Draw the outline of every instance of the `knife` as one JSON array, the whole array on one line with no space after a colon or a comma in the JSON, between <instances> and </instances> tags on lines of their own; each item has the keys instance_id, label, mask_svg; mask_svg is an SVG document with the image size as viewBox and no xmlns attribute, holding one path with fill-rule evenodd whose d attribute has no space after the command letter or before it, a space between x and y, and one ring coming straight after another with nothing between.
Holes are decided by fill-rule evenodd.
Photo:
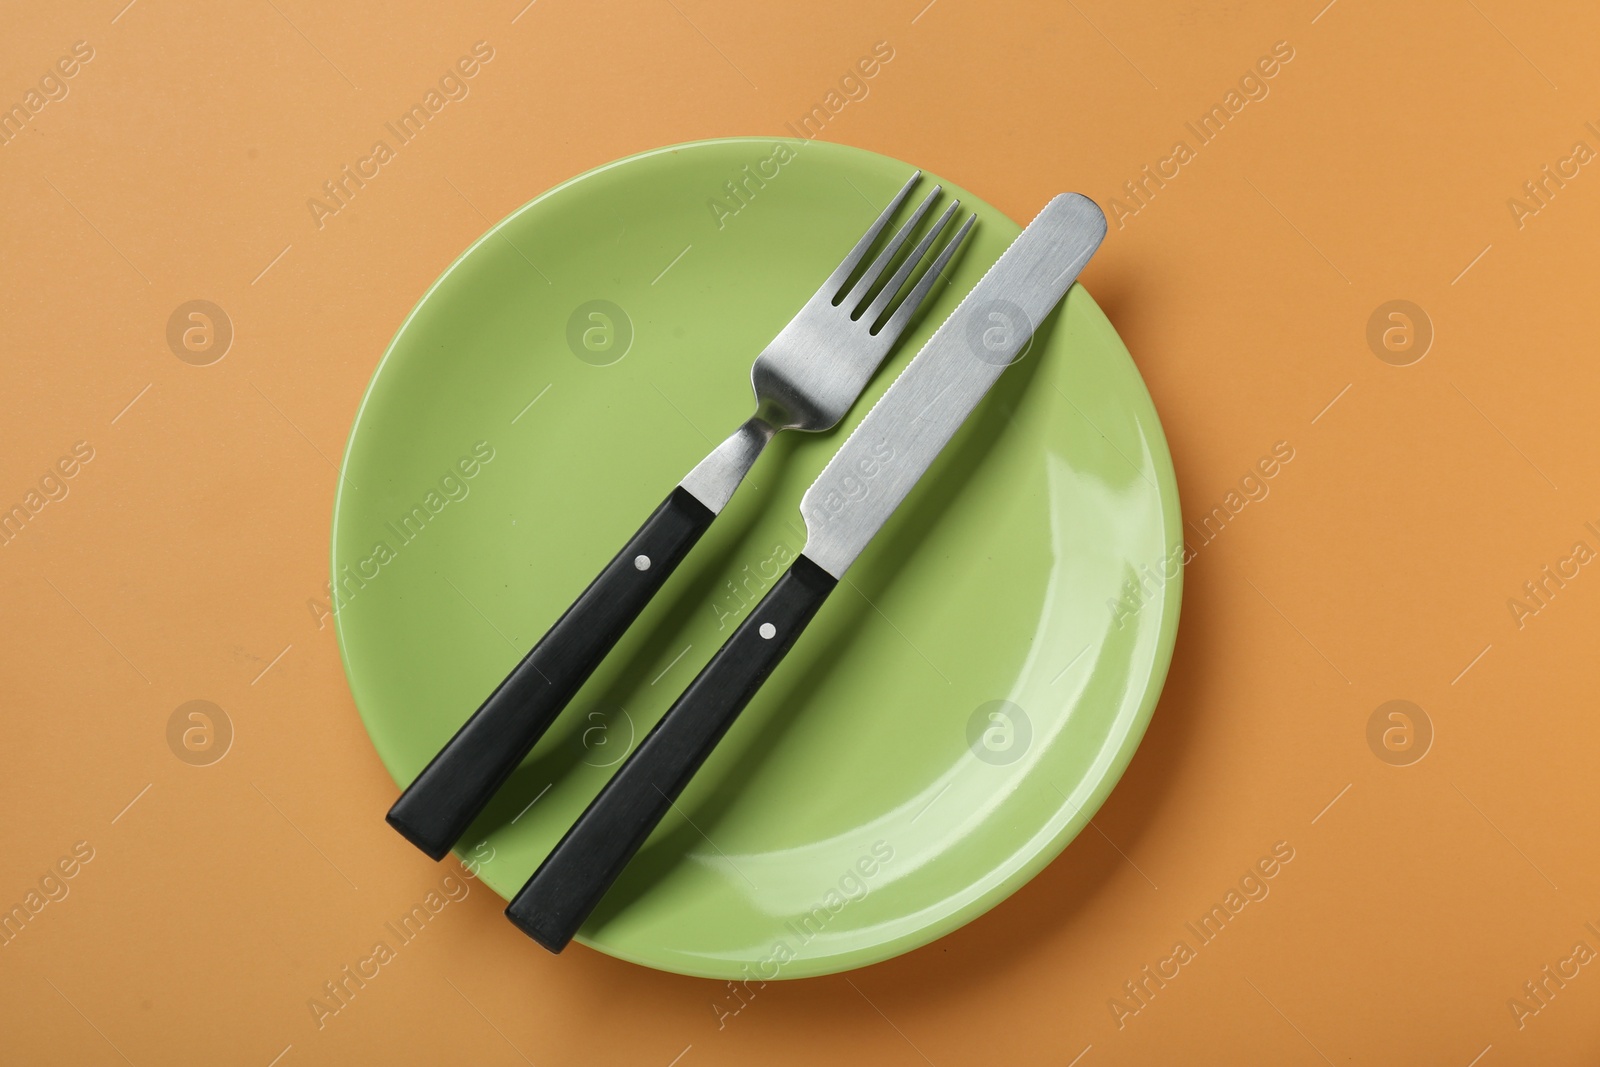
<instances>
[{"instance_id":1,"label":"knife","mask_svg":"<svg viewBox=\"0 0 1600 1067\"><path fill-rule=\"evenodd\" d=\"M725 732L779 663L840 580L999 377L1031 341L1034 330L1061 300L1106 235L1106 218L1090 198L1071 193L1055 196L978 282L847 439L803 497L800 508L808 532L805 548L596 797L507 907L506 916L545 948L558 953L565 947L663 817Z\"/></svg>"}]
</instances>

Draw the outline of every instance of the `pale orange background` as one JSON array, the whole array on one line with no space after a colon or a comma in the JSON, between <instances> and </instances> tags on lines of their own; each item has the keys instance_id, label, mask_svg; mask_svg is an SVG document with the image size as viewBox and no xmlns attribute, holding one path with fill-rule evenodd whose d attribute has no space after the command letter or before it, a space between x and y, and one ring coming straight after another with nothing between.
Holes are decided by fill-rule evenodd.
<instances>
[{"instance_id":1,"label":"pale orange background","mask_svg":"<svg viewBox=\"0 0 1600 1067\"><path fill-rule=\"evenodd\" d=\"M19 502L55 460L86 440L96 456L0 555L7 622L0 674L5 713L0 902L9 907L80 840L95 856L0 955L0 1060L7 1064L678 1063L1418 1064L1579 1064L1600 1058L1600 965L1590 964L1520 1029L1506 1002L1600 926L1594 645L1600 582L1588 566L1519 630L1506 602L1600 523L1594 416L1600 389L1594 342L1600 179L1585 168L1519 230L1505 202L1600 123L1600 17L1593 5L1464 0L1192 4L817 1L779 6L714 0L318 5L292 0L202 6L106 3L12 5L0 43L0 100L9 106L79 39L96 55L0 156L2 332L0 507ZM306 606L324 584L335 470L363 386L404 315L443 268L491 223L553 184L608 160L663 144L729 134L782 134L881 40L896 56L823 135L932 168L1021 219L1064 188L1109 201L1280 40L1295 50L1269 87L1108 242L1083 277L1138 361L1165 422L1188 519L1199 519L1280 439L1296 457L1190 566L1172 675L1141 751L1090 831L1014 899L923 951L848 975L771 985L719 1029L721 984L655 973L576 947L557 959L516 933L477 885L319 1031L306 1003L444 875L382 823L395 791L357 721L332 636ZM320 232L305 202L479 39L496 50L471 89ZM1296 849L1270 890L1120 1030L1106 1004L1277 841ZM188 366L166 346L167 316L197 297L225 308L237 337L220 363ZM1367 317L1392 298L1425 308L1437 337L1420 363L1390 367L1367 347ZM226 759L195 768L168 749L167 718L192 698L217 702L237 730ZM1424 760L1392 767L1367 746L1368 716L1391 698L1419 704L1436 731Z\"/></svg>"}]
</instances>

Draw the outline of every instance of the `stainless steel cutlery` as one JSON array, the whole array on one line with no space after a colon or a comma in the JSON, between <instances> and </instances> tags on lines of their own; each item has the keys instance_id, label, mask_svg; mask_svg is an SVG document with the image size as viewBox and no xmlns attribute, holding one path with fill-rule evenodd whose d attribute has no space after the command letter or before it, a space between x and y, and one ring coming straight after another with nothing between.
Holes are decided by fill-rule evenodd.
<instances>
[{"instance_id":1,"label":"stainless steel cutlery","mask_svg":"<svg viewBox=\"0 0 1600 1067\"><path fill-rule=\"evenodd\" d=\"M922 176L916 171L807 303L756 358L751 374L756 411L682 480L637 532L407 788L388 813L388 823L428 855L439 860L449 851L666 581L725 505L774 434L787 429L819 432L833 428L842 419L904 331L973 225L971 214L929 259L959 209L954 200L907 253L906 248L941 195L937 186L868 263L868 256Z\"/></svg>"},{"instance_id":2,"label":"stainless steel cutlery","mask_svg":"<svg viewBox=\"0 0 1600 1067\"><path fill-rule=\"evenodd\" d=\"M738 716L782 659L840 580L1042 322L1065 295L1106 234L1105 217L1091 200L1074 193L1053 198L970 292L848 438L803 497L800 508L808 534L804 550L629 757L509 905L506 916L546 948L561 952Z\"/></svg>"}]
</instances>

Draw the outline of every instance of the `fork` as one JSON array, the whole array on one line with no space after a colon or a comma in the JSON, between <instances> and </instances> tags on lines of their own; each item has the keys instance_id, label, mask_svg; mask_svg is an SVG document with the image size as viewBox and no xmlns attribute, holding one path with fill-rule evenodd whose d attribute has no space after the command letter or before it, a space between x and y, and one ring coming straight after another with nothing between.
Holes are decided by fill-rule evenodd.
<instances>
[{"instance_id":1,"label":"fork","mask_svg":"<svg viewBox=\"0 0 1600 1067\"><path fill-rule=\"evenodd\" d=\"M786 428L818 433L837 426L901 335L976 221L970 213L900 300L896 298L955 216L960 200L953 200L907 255L899 255L941 194L937 185L863 271L856 272L922 176L917 170L817 291L757 357L751 371L756 411L692 470L402 794L387 814L389 824L436 861L446 854L542 736L720 512L773 436Z\"/></svg>"}]
</instances>

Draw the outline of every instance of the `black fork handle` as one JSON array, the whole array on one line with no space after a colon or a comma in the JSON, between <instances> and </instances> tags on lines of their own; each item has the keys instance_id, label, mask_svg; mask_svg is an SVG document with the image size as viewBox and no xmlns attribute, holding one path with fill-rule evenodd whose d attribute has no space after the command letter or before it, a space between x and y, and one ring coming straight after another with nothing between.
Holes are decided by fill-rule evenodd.
<instances>
[{"instance_id":1,"label":"black fork handle","mask_svg":"<svg viewBox=\"0 0 1600 1067\"><path fill-rule=\"evenodd\" d=\"M389 824L434 860L443 859L646 606L712 522L716 514L679 485L401 795L386 815Z\"/></svg>"}]
</instances>

